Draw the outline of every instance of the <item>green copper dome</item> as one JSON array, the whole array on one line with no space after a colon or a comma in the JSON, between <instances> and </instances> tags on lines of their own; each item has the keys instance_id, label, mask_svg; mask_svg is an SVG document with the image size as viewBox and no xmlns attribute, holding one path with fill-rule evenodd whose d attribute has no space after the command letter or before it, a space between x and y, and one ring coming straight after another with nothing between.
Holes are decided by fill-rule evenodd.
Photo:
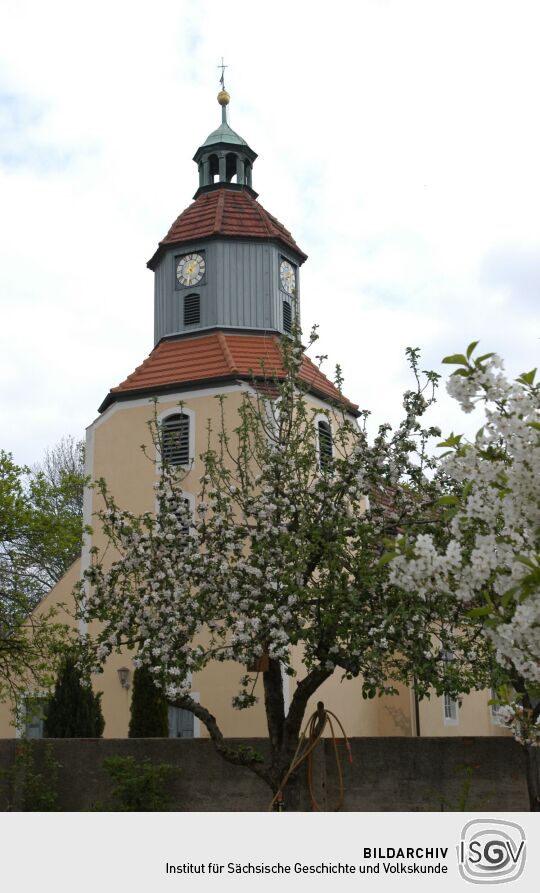
<instances>
[{"instance_id":1,"label":"green copper dome","mask_svg":"<svg viewBox=\"0 0 540 893\"><path fill-rule=\"evenodd\" d=\"M232 130L225 120L218 128L209 135L203 144L204 147L224 142L225 143L246 146L248 145L236 132Z\"/></svg>"},{"instance_id":2,"label":"green copper dome","mask_svg":"<svg viewBox=\"0 0 540 893\"><path fill-rule=\"evenodd\" d=\"M257 155L249 146L243 138L230 127L227 118L227 107L231 97L223 88L218 95L218 102L221 106L222 118L220 126L209 135L205 141L197 150L194 156L194 161L198 164L199 178L199 188L195 195L196 199L201 189L206 191L227 185L232 189L249 189L256 196L252 189L252 167Z\"/></svg>"}]
</instances>

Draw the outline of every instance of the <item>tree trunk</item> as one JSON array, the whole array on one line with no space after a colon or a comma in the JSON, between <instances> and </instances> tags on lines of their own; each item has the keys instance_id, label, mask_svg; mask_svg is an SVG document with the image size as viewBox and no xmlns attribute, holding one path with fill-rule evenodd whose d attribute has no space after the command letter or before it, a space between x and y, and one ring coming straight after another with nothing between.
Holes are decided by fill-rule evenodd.
<instances>
[{"instance_id":1,"label":"tree trunk","mask_svg":"<svg viewBox=\"0 0 540 893\"><path fill-rule=\"evenodd\" d=\"M253 748L244 747L225 740L216 720L210 711L187 695L172 702L177 706L190 711L203 722L218 753L228 762L248 768L268 785L273 796L280 791L296 753L307 703L323 682L332 675L332 671L314 668L299 682L294 693L288 714L285 718L281 669L279 661L270 659L268 669L263 675L266 712L269 732L270 758L266 763ZM308 809L306 766L303 762L298 770L286 780L283 793L286 811L300 811Z\"/></svg>"},{"instance_id":2,"label":"tree trunk","mask_svg":"<svg viewBox=\"0 0 540 893\"><path fill-rule=\"evenodd\" d=\"M282 675L280 662L270 658L268 669L263 674L263 680L265 700L265 705L271 752L271 763L281 751L283 740L283 730L285 719Z\"/></svg>"},{"instance_id":3,"label":"tree trunk","mask_svg":"<svg viewBox=\"0 0 540 893\"><path fill-rule=\"evenodd\" d=\"M273 712L268 712L271 701L269 695L272 688L277 689L278 681L277 672L272 680L270 674L265 674L267 716L271 743L271 759L269 770L274 794L280 791L296 753L308 700L318 689L323 682L332 675L330 671L314 667L298 684L293 696L287 717L283 714L281 705ZM304 762L293 775L287 778L283 791L284 807L286 811L302 811L308 809L306 764ZM273 723L280 726L279 733L273 732ZM273 746L276 741L280 742L279 747ZM279 678L280 693L282 683Z\"/></svg>"},{"instance_id":4,"label":"tree trunk","mask_svg":"<svg viewBox=\"0 0 540 893\"><path fill-rule=\"evenodd\" d=\"M282 807L283 811L290 812L307 811L308 808L307 803L308 797L306 779L306 769L304 763L301 768L292 776L288 780L283 793Z\"/></svg>"},{"instance_id":5,"label":"tree trunk","mask_svg":"<svg viewBox=\"0 0 540 893\"><path fill-rule=\"evenodd\" d=\"M540 812L540 746L523 745L525 751L527 784L529 797L530 810L534 812Z\"/></svg>"},{"instance_id":6,"label":"tree trunk","mask_svg":"<svg viewBox=\"0 0 540 893\"><path fill-rule=\"evenodd\" d=\"M540 746L534 746L524 743L523 747L525 752L526 768L526 775L530 807L530 811L540 812ZM527 681L514 669L510 675L512 687L519 693L519 699L528 716L532 727L540 717L540 699L532 696L529 692Z\"/></svg>"}]
</instances>

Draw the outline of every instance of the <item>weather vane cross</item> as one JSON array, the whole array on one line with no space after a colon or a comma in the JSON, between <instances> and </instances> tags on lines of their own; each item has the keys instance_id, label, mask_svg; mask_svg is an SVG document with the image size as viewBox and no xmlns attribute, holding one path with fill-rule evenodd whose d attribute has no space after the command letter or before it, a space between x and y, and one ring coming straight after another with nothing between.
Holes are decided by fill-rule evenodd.
<instances>
[{"instance_id":1,"label":"weather vane cross","mask_svg":"<svg viewBox=\"0 0 540 893\"><path fill-rule=\"evenodd\" d=\"M220 83L223 90L225 90L224 75L225 68L229 67L228 66L224 64L224 58L222 57L221 65L220 63L217 67L222 69L220 80Z\"/></svg>"}]
</instances>

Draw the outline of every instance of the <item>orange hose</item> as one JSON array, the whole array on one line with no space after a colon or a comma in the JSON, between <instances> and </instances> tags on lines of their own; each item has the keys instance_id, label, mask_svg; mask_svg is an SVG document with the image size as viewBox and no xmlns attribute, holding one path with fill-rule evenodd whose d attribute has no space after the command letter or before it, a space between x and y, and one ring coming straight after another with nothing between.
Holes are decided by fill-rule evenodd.
<instances>
[{"instance_id":1,"label":"orange hose","mask_svg":"<svg viewBox=\"0 0 540 893\"><path fill-rule=\"evenodd\" d=\"M306 761L308 788L313 811L322 811L320 806L315 797L313 777L313 752L321 737L328 723L330 727L339 784L339 796L336 804L331 811L338 811L342 808L344 801L344 786L343 775L338 747L338 742L336 738L332 718L336 721L342 733L348 754L348 761L352 764L352 753L346 733L338 717L331 711L327 710L321 705L320 709L313 713L307 722L290 765L283 779L277 792L269 806L269 810L273 809L275 803L283 804L283 791L289 779L298 769L304 760ZM306 741L306 748L302 748Z\"/></svg>"}]
</instances>

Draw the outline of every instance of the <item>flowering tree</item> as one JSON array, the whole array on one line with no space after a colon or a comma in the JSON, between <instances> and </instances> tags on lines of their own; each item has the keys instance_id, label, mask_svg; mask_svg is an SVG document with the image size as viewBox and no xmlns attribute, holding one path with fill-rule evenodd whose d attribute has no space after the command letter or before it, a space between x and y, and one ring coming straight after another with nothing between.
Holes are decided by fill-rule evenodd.
<instances>
[{"instance_id":1,"label":"flowering tree","mask_svg":"<svg viewBox=\"0 0 540 893\"><path fill-rule=\"evenodd\" d=\"M499 691L501 721L512 728L515 736L527 749L530 805L540 804L540 784L538 754L540 735L540 387L535 382L535 369L510 382L503 373L501 359L493 352L474 359L477 342L472 343L465 354L448 357L442 362L458 365L446 387L467 414L478 404L484 405L485 422L472 443L452 434L441 446L448 448L441 461L437 476L447 481L455 492L441 500L446 516L442 534L437 538L430 533L400 538L391 570L391 581L407 591L413 590L427 598L451 596L473 618L482 621L485 638L495 646L501 684Z\"/></svg>"},{"instance_id":2,"label":"flowering tree","mask_svg":"<svg viewBox=\"0 0 540 893\"><path fill-rule=\"evenodd\" d=\"M163 458L156 487L158 514L135 516L119 508L102 480L100 486L105 504L98 517L119 557L108 567L96 552L86 576L90 587L83 609L85 619L103 623L97 636L99 660L105 660L114 648L128 647L136 652L135 665L147 667L172 703L193 713L204 723L218 751L229 761L248 766L277 791L294 755L308 699L336 671L346 678L361 677L364 697L395 692L396 682L414 682L420 698L433 689L455 695L483 682L478 669L487 647L475 621L464 619L452 592L448 597L413 595L406 599L390 582L384 542L406 523L417 533L432 523L440 486L425 475L432 462L425 451L428 439L439 431L422 429L420 419L432 399L438 376L428 373L424 384L418 371L418 351L408 351L417 386L404 397L405 419L394 432L384 424L371 445L365 429L366 412L358 425L344 402L325 412L332 434L331 452L319 439L315 418L322 410L313 406L300 375L303 350L297 341L284 339L282 380L256 384L243 399L235 431L209 431L209 445L203 457L205 469L194 517L181 494L184 472L168 464L163 436L154 420L151 429ZM224 741L217 718L190 697L190 675L204 669L210 661L234 661L245 667L258 665L262 672L240 671L234 707L245 710L255 703L262 687L271 748L268 759ZM297 678L288 713L284 704L282 671ZM302 655L302 671L295 674L293 651ZM456 657L450 664L441 657L450 648Z\"/></svg>"}]
</instances>

